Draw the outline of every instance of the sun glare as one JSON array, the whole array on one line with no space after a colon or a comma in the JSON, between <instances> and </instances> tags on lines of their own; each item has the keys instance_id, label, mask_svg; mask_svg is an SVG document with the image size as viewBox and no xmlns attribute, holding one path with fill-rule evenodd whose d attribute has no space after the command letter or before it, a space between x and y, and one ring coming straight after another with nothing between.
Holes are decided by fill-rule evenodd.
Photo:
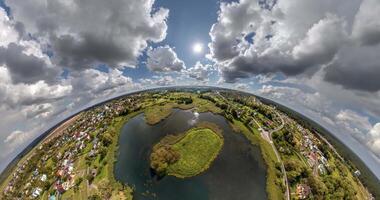
<instances>
[{"instance_id":1,"label":"sun glare","mask_svg":"<svg viewBox=\"0 0 380 200\"><path fill-rule=\"evenodd\" d=\"M193 46L193 52L198 54L203 52L203 44L201 43L195 43Z\"/></svg>"}]
</instances>

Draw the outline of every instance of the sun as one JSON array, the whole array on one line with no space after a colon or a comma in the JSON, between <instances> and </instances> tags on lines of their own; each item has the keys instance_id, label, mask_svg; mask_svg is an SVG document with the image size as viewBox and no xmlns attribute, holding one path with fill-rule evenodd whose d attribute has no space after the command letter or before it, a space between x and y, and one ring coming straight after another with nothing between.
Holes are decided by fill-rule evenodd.
<instances>
[{"instance_id":1,"label":"sun","mask_svg":"<svg viewBox=\"0 0 380 200\"><path fill-rule=\"evenodd\" d=\"M204 52L203 51L203 44L201 43L195 43L192 48L193 48L193 52L197 54Z\"/></svg>"}]
</instances>

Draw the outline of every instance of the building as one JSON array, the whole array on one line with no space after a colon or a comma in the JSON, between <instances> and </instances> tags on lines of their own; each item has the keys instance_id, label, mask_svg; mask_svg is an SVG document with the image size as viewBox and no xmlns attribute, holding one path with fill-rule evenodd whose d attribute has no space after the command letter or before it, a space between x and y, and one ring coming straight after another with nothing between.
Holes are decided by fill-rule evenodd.
<instances>
[{"instance_id":1,"label":"building","mask_svg":"<svg viewBox=\"0 0 380 200\"><path fill-rule=\"evenodd\" d=\"M356 170L354 173L355 176L358 177L362 174L361 173L359 170Z\"/></svg>"},{"instance_id":2,"label":"building","mask_svg":"<svg viewBox=\"0 0 380 200\"><path fill-rule=\"evenodd\" d=\"M37 198L36 197L40 196L42 189L37 187L37 188L34 189L32 195L33 198Z\"/></svg>"},{"instance_id":3,"label":"building","mask_svg":"<svg viewBox=\"0 0 380 200\"><path fill-rule=\"evenodd\" d=\"M297 195L299 199L305 199L309 197L307 196L309 196L311 192L311 188L308 185L304 184L298 184L296 190Z\"/></svg>"},{"instance_id":4,"label":"building","mask_svg":"<svg viewBox=\"0 0 380 200\"><path fill-rule=\"evenodd\" d=\"M47 180L47 175L45 174L43 174L40 179L43 183L44 182Z\"/></svg>"}]
</instances>

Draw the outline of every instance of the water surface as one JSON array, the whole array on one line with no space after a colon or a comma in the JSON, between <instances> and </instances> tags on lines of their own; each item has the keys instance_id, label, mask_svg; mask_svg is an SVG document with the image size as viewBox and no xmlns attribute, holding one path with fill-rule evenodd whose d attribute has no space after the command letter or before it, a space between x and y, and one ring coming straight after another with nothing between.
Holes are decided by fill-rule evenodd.
<instances>
[{"instance_id":1,"label":"water surface","mask_svg":"<svg viewBox=\"0 0 380 200\"><path fill-rule=\"evenodd\" d=\"M114 171L116 179L135 187L134 199L139 200L155 199L166 200L192 200L215 199L219 200L256 199L267 199L266 190L266 167L261 155L259 147L251 145L249 141L242 135L234 132L224 117L210 113L201 113L195 116L192 111L175 109L173 113L165 120L153 126L146 124L144 118L143 114L138 115L127 122L122 129L119 140L119 148ZM217 124L223 131L224 141L224 145L220 153L208 170L197 176L185 179L179 179L171 176L167 176L160 180L156 180L151 174L149 167L149 157L153 145L160 141L166 134L174 134L183 132L193 127L195 123L201 121L207 121Z\"/></svg>"}]
</instances>

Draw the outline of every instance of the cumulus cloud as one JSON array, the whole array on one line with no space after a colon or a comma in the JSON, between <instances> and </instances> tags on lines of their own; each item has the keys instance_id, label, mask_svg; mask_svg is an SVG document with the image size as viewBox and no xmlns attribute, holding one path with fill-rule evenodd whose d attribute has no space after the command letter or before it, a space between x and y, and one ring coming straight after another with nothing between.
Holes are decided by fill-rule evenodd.
<instances>
[{"instance_id":1,"label":"cumulus cloud","mask_svg":"<svg viewBox=\"0 0 380 200\"><path fill-rule=\"evenodd\" d=\"M368 144L372 150L376 152L379 157L380 157L380 123L376 123L371 129L369 132L370 137L371 136L368 142Z\"/></svg>"},{"instance_id":2,"label":"cumulus cloud","mask_svg":"<svg viewBox=\"0 0 380 200\"><path fill-rule=\"evenodd\" d=\"M12 107L24 105L28 105L52 101L62 98L66 96L70 93L72 89L71 85L62 84L58 84L48 85L45 81L41 80L35 83L31 84L27 84L23 83L15 84L12 83L10 74L8 69L4 67L0 67L0 98L1 106Z\"/></svg>"},{"instance_id":3,"label":"cumulus cloud","mask_svg":"<svg viewBox=\"0 0 380 200\"><path fill-rule=\"evenodd\" d=\"M4 9L0 7L0 47L3 47L8 45L9 43L17 41L18 37L18 33L17 32L14 28L13 22L11 21L7 15L7 14Z\"/></svg>"},{"instance_id":4,"label":"cumulus cloud","mask_svg":"<svg viewBox=\"0 0 380 200\"><path fill-rule=\"evenodd\" d=\"M47 55L43 54L41 50L41 46L36 42L30 39L28 40L24 40L20 38L17 29L17 23L11 20L10 19L2 8L0 8L0 65L5 65L9 70L12 77L12 81L15 83L34 83L42 79L49 82L53 82L56 78L60 70L51 65L50 60Z\"/></svg>"},{"instance_id":5,"label":"cumulus cloud","mask_svg":"<svg viewBox=\"0 0 380 200\"><path fill-rule=\"evenodd\" d=\"M345 49L338 54L339 58L328 64L324 71L325 73L324 80L335 84L340 85L347 89L351 89L371 92L375 92L380 90L380 61L378 58L378 53L380 50L380 46L363 47L364 46L353 49L349 48Z\"/></svg>"},{"instance_id":6,"label":"cumulus cloud","mask_svg":"<svg viewBox=\"0 0 380 200\"><path fill-rule=\"evenodd\" d=\"M279 72L289 75L297 75L309 71L313 71L314 68L331 61L347 37L345 29L345 21L334 14L328 14L329 9L326 1L321 1L316 13L314 9L315 3L311 2L306 3L298 1L281 1L270 10L262 7L258 1L254 1L240 0L242 1L231 3L222 3L217 23L213 25L210 34L212 41L209 45L211 51L210 58L217 62L224 78L228 82L235 82L237 78L246 78L254 74L267 74ZM311 13L297 20L295 10L305 10ZM246 38L251 37L252 43Z\"/></svg>"},{"instance_id":7,"label":"cumulus cloud","mask_svg":"<svg viewBox=\"0 0 380 200\"><path fill-rule=\"evenodd\" d=\"M60 70L48 64L48 60L43 57L38 57L33 54L34 53L26 54L28 50L24 47L14 43L10 43L7 48L0 47L0 65L5 65L9 69L12 80L15 83L34 83L40 80L44 80L49 82L53 82L57 77L60 71Z\"/></svg>"},{"instance_id":8,"label":"cumulus cloud","mask_svg":"<svg viewBox=\"0 0 380 200\"><path fill-rule=\"evenodd\" d=\"M155 48L150 48L147 52L148 59L147 60L147 66L151 71L158 72L178 72L184 70L186 67L184 62L178 58L177 54L175 53L174 49L173 49L167 45L166 46L162 46Z\"/></svg>"},{"instance_id":9,"label":"cumulus cloud","mask_svg":"<svg viewBox=\"0 0 380 200\"><path fill-rule=\"evenodd\" d=\"M2 142L3 143L2 146L7 147L2 150L2 154L0 154L0 158L4 159L7 156L11 153L15 151L16 149L20 148L20 145L24 144L34 138L36 135L35 129L33 129L27 132L26 131L16 130L9 134Z\"/></svg>"},{"instance_id":10,"label":"cumulus cloud","mask_svg":"<svg viewBox=\"0 0 380 200\"><path fill-rule=\"evenodd\" d=\"M189 76L190 77L202 82L207 82L208 80L209 75L211 70L212 70L212 66L210 65L204 65L200 62L198 60L195 65L187 70L186 72Z\"/></svg>"},{"instance_id":11,"label":"cumulus cloud","mask_svg":"<svg viewBox=\"0 0 380 200\"><path fill-rule=\"evenodd\" d=\"M14 20L22 23L27 31L51 48L54 54L54 60L62 66L68 67L79 70L91 67L91 65L100 63L107 64L112 67L133 66L136 64L137 58L147 46L149 41L156 42L162 41L166 36L167 25L166 21L169 11L163 8L153 8L154 0L143 1L137 0L114 0L110 1L96 0L89 0L81 1L75 0L65 1L57 0L41 1L37 0L25 1L10 1L6 0L6 4L11 8Z\"/></svg>"},{"instance_id":12,"label":"cumulus cloud","mask_svg":"<svg viewBox=\"0 0 380 200\"><path fill-rule=\"evenodd\" d=\"M140 79L140 83L141 82L143 86L149 87L164 86L172 85L176 82L175 81L172 76L152 76L152 78L150 78Z\"/></svg>"},{"instance_id":13,"label":"cumulus cloud","mask_svg":"<svg viewBox=\"0 0 380 200\"><path fill-rule=\"evenodd\" d=\"M40 117L45 118L49 116L52 112L53 108L52 104L48 103L44 103L42 104L37 105L33 105L27 106L24 110L23 108L23 113L28 119L36 117L38 118Z\"/></svg>"},{"instance_id":14,"label":"cumulus cloud","mask_svg":"<svg viewBox=\"0 0 380 200\"><path fill-rule=\"evenodd\" d=\"M122 92L135 87L139 87L133 82L132 78L123 75L122 71L115 69L111 69L107 72L103 72L95 69L87 69L81 72L74 73L70 76L69 81L73 88L73 95L79 96L83 99L88 99L93 100L101 97L102 96L107 95L118 92Z\"/></svg>"},{"instance_id":15,"label":"cumulus cloud","mask_svg":"<svg viewBox=\"0 0 380 200\"><path fill-rule=\"evenodd\" d=\"M347 131L355 137L366 144L371 150L373 152L380 158L380 123L377 123L372 126L370 122L368 117L359 114L353 111L349 110L341 110L336 116L335 121L340 127Z\"/></svg>"},{"instance_id":16,"label":"cumulus cloud","mask_svg":"<svg viewBox=\"0 0 380 200\"><path fill-rule=\"evenodd\" d=\"M16 146L18 144L22 143L26 140L28 139L28 134L25 133L25 132L18 130L17 130L13 132L9 135L8 135L4 141L4 142L9 144L9 146Z\"/></svg>"},{"instance_id":17,"label":"cumulus cloud","mask_svg":"<svg viewBox=\"0 0 380 200\"><path fill-rule=\"evenodd\" d=\"M239 83L235 85L235 88L239 90L248 90L249 89L249 85L244 83Z\"/></svg>"},{"instance_id":18,"label":"cumulus cloud","mask_svg":"<svg viewBox=\"0 0 380 200\"><path fill-rule=\"evenodd\" d=\"M351 133L358 134L357 137L362 137L365 136L360 133L364 130L369 130L371 127L368 117L364 117L357 113L353 111L349 110L345 109L347 110L342 110L336 115L335 119L336 123L347 130Z\"/></svg>"},{"instance_id":19,"label":"cumulus cloud","mask_svg":"<svg viewBox=\"0 0 380 200\"><path fill-rule=\"evenodd\" d=\"M346 1L339 0L335 1L324 0L318 1L287 0L277 1L256 1L241 0L237 2L221 3L217 22L213 25L210 31L211 42L209 46L210 50L208 57L215 62L226 82L235 82L241 78L247 78L260 74L269 75L280 73L286 77L295 76L301 76L312 77L319 69L327 67L325 80L342 86L346 88L369 91L380 91L380 82L378 76L380 62L373 54L380 51L378 44L380 40L378 16L380 6L380 2L373 0L360 1L356 0ZM366 82L360 81L361 77L366 77Z\"/></svg>"},{"instance_id":20,"label":"cumulus cloud","mask_svg":"<svg viewBox=\"0 0 380 200\"><path fill-rule=\"evenodd\" d=\"M360 44L365 45L375 45L380 43L380 21L378 20L380 11L380 2L377 0L363 0L363 3L362 3L358 12L355 17L353 29L352 34L353 37L358 40Z\"/></svg>"}]
</instances>

